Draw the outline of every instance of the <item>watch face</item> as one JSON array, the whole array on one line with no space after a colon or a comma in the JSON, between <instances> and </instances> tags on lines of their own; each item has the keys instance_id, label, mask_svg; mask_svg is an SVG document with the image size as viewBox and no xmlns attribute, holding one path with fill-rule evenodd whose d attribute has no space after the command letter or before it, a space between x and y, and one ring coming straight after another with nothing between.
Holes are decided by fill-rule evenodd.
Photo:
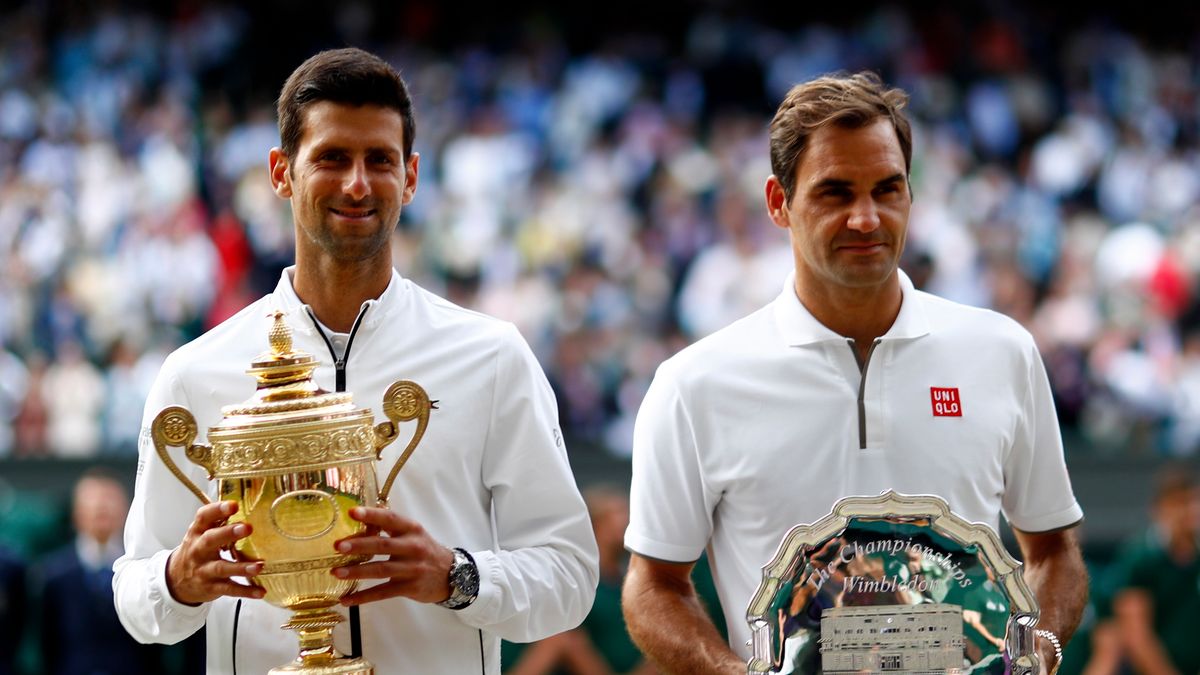
<instances>
[{"instance_id":1,"label":"watch face","mask_svg":"<svg viewBox=\"0 0 1200 675\"><path fill-rule=\"evenodd\" d=\"M456 567L454 575L454 585L458 590L462 594L473 598L478 592L479 581L477 568L473 564L467 563Z\"/></svg>"}]
</instances>

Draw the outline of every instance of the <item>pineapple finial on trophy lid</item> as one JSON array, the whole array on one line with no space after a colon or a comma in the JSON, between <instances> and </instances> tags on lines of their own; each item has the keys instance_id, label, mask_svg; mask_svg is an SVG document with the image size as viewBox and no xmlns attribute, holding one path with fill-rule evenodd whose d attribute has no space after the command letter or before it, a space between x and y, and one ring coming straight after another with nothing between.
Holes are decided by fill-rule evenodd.
<instances>
[{"instance_id":1,"label":"pineapple finial on trophy lid","mask_svg":"<svg viewBox=\"0 0 1200 675\"><path fill-rule=\"evenodd\" d=\"M256 357L246 372L257 379L259 392L258 398L266 400L312 396L320 392L310 378L317 365L317 360L309 353L294 350L292 329L285 320L286 312L275 308L266 315L272 322L267 334L270 349Z\"/></svg>"},{"instance_id":2,"label":"pineapple finial on trophy lid","mask_svg":"<svg viewBox=\"0 0 1200 675\"><path fill-rule=\"evenodd\" d=\"M318 359L312 354L296 349L293 330L286 320L287 312L274 308L263 316L271 321L266 333L268 349L254 357L245 373L254 377L257 383L255 393L245 402L222 407L223 424L245 429L263 423L282 429L286 422L280 415L294 416L288 423L315 415L323 416L336 409L353 408L352 395L348 392L329 392L322 389L312 377L319 364Z\"/></svg>"},{"instance_id":3,"label":"pineapple finial on trophy lid","mask_svg":"<svg viewBox=\"0 0 1200 675\"><path fill-rule=\"evenodd\" d=\"M276 309L266 315L274 319L273 323L268 333L268 338L273 354L278 357L282 357L288 355L292 352L292 332L290 326L283 320L286 315L282 310Z\"/></svg>"}]
</instances>

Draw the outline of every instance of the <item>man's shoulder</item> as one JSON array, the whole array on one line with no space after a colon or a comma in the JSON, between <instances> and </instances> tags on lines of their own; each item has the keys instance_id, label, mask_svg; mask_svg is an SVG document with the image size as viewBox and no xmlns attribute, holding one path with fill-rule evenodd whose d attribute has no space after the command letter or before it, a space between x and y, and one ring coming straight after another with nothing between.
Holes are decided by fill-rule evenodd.
<instances>
[{"instance_id":1,"label":"man's shoulder","mask_svg":"<svg viewBox=\"0 0 1200 675\"><path fill-rule=\"evenodd\" d=\"M515 325L503 319L461 306L415 283L410 282L413 290L412 297L413 309L420 314L421 325L433 333L434 339L453 338L492 344L502 349L526 344Z\"/></svg>"},{"instance_id":2,"label":"man's shoulder","mask_svg":"<svg viewBox=\"0 0 1200 675\"><path fill-rule=\"evenodd\" d=\"M968 305L950 300L922 291L917 291L915 296L920 302L934 332L953 338L960 337L987 342L1007 343L1017 347L1031 344L1033 339L1028 330L1013 318L991 309Z\"/></svg>"},{"instance_id":3,"label":"man's shoulder","mask_svg":"<svg viewBox=\"0 0 1200 675\"><path fill-rule=\"evenodd\" d=\"M772 309L773 305L768 305L700 339L684 348L663 362L659 372L687 373L691 377L705 377L716 373L727 372L763 359L770 352L772 347L780 344Z\"/></svg>"}]
</instances>

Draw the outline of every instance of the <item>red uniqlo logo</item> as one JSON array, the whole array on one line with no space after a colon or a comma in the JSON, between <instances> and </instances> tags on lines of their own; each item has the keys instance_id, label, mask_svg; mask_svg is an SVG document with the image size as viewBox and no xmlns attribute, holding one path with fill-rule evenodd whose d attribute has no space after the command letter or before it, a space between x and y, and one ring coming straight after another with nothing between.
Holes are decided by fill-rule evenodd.
<instances>
[{"instance_id":1,"label":"red uniqlo logo","mask_svg":"<svg viewBox=\"0 0 1200 675\"><path fill-rule=\"evenodd\" d=\"M947 388L931 387L931 403L934 416L962 416L962 408L958 388Z\"/></svg>"}]
</instances>

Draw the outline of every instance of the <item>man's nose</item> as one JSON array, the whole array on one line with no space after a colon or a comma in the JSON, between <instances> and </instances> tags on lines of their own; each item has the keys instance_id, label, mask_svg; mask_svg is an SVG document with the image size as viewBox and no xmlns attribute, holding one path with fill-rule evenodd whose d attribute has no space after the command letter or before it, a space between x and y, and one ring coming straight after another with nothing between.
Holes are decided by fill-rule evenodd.
<instances>
[{"instance_id":1,"label":"man's nose","mask_svg":"<svg viewBox=\"0 0 1200 675\"><path fill-rule=\"evenodd\" d=\"M364 162L360 161L355 161L351 165L346 176L343 191L346 195L357 201L363 199L370 194L370 187L367 177L367 172Z\"/></svg>"},{"instance_id":2,"label":"man's nose","mask_svg":"<svg viewBox=\"0 0 1200 675\"><path fill-rule=\"evenodd\" d=\"M847 228L862 232L871 232L879 227L880 223L877 205L869 195L865 195L855 200L851 207L851 211L847 223Z\"/></svg>"}]
</instances>

